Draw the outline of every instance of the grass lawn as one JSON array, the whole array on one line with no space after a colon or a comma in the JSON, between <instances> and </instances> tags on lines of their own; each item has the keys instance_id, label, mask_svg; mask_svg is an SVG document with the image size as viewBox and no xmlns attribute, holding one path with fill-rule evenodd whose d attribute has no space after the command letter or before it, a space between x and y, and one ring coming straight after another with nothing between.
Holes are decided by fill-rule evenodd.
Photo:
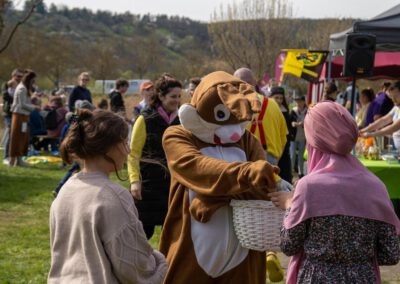
<instances>
[{"instance_id":1,"label":"grass lawn","mask_svg":"<svg viewBox=\"0 0 400 284\"><path fill-rule=\"evenodd\" d=\"M15 168L11 169L1 164L0 169L0 252L0 283L45 283L50 263L48 215L52 199L52 195L51 190L57 183L64 172L49 167L33 168L35 169Z\"/></svg>"},{"instance_id":2,"label":"grass lawn","mask_svg":"<svg viewBox=\"0 0 400 284\"><path fill-rule=\"evenodd\" d=\"M0 283L46 283L47 275L50 265L49 230L48 222L49 210L53 198L52 191L61 179L65 172L64 170L59 170L57 165L46 164L29 168L9 168L1 164L0 171ZM400 283L400 265L392 267L384 267L382 273L383 283ZM160 227L159 226L150 242L157 249L160 235ZM280 254L285 268L289 259ZM122 182L123 186L128 187L128 182ZM126 170L121 177L127 176ZM0 151L0 157L3 157L2 151Z\"/></svg>"}]
</instances>

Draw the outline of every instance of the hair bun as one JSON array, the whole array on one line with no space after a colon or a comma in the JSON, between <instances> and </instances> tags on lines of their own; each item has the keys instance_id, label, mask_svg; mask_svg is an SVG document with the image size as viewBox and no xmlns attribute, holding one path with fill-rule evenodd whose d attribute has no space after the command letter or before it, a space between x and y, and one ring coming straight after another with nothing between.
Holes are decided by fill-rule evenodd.
<instances>
[{"instance_id":1,"label":"hair bun","mask_svg":"<svg viewBox=\"0 0 400 284\"><path fill-rule=\"evenodd\" d=\"M80 109L78 112L79 122L81 121L85 121L91 119L93 116L93 112L89 110L85 109Z\"/></svg>"},{"instance_id":2,"label":"hair bun","mask_svg":"<svg viewBox=\"0 0 400 284\"><path fill-rule=\"evenodd\" d=\"M70 163L72 162L72 157L77 157L81 159L90 159L97 156L104 156L110 148L127 139L128 133L128 126L123 118L116 114L109 112L110 111L97 110L93 112L86 109L79 109L76 115L72 115L76 119L77 123L72 123L65 138L60 147L60 152L62 157L65 162Z\"/></svg>"}]
</instances>

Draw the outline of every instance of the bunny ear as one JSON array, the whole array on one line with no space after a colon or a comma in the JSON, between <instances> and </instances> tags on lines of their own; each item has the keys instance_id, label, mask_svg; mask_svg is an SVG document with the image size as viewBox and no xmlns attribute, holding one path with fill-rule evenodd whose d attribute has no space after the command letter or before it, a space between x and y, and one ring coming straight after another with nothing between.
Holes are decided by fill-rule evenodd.
<instances>
[{"instance_id":1,"label":"bunny ear","mask_svg":"<svg viewBox=\"0 0 400 284\"><path fill-rule=\"evenodd\" d=\"M217 85L217 91L218 95L223 103L230 111L239 121L250 121L255 113L259 112L261 108L261 103L259 99L257 94L252 86L248 84L244 83L240 83L236 84L227 83L223 84Z\"/></svg>"},{"instance_id":2,"label":"bunny ear","mask_svg":"<svg viewBox=\"0 0 400 284\"><path fill-rule=\"evenodd\" d=\"M262 103L257 93L254 89L254 87L250 86L251 85L241 83L239 89L240 91L246 98L250 103L250 107L254 114L255 113L259 113L261 110Z\"/></svg>"}]
</instances>

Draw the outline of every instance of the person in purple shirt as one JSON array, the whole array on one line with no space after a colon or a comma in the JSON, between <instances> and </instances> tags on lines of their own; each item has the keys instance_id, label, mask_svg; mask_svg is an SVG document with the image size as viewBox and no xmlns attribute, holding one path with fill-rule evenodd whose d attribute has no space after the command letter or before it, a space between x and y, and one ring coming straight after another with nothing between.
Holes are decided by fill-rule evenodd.
<instances>
[{"instance_id":1,"label":"person in purple shirt","mask_svg":"<svg viewBox=\"0 0 400 284\"><path fill-rule=\"evenodd\" d=\"M378 94L375 99L371 104L370 111L373 113L369 115L371 116L372 114L373 120L374 121L375 121L381 117L385 116L386 114L390 112L394 105L393 102L387 94L388 89L392 83L388 82L384 82L382 85L382 89L381 90ZM367 115L367 120L368 118L368 113Z\"/></svg>"},{"instance_id":2,"label":"person in purple shirt","mask_svg":"<svg viewBox=\"0 0 400 284\"><path fill-rule=\"evenodd\" d=\"M376 98L373 89L369 88L361 90L361 97L360 99L362 107L361 106L361 110L365 104L366 108L366 114L365 119L361 125L358 125L362 128L365 127L374 122L374 113L373 115L374 109L376 104L375 99Z\"/></svg>"}]
</instances>

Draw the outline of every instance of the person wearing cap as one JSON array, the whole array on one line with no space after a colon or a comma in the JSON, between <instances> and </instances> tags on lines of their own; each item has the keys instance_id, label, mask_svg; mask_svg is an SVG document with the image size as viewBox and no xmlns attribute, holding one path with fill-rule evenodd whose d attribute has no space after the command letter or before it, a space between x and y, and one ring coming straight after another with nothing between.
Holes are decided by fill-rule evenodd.
<instances>
[{"instance_id":1,"label":"person wearing cap","mask_svg":"<svg viewBox=\"0 0 400 284\"><path fill-rule=\"evenodd\" d=\"M287 136L287 140L281 157L278 163L278 167L281 169L280 175L283 179L291 183L292 181L292 165L290 157L290 141L294 140L293 135L292 127L290 119L289 110L285 97L285 91L283 87L278 86L271 88L271 92L270 97L274 99L277 103L285 119L287 128L288 129Z\"/></svg>"},{"instance_id":2,"label":"person wearing cap","mask_svg":"<svg viewBox=\"0 0 400 284\"><path fill-rule=\"evenodd\" d=\"M140 86L140 94L142 98L142 100L134 107L133 112L133 117L132 121L133 123L140 114L141 110L146 108L149 104L151 99L154 94L154 84L150 81L144 81Z\"/></svg>"},{"instance_id":3,"label":"person wearing cap","mask_svg":"<svg viewBox=\"0 0 400 284\"><path fill-rule=\"evenodd\" d=\"M293 97L297 105L291 110L290 117L292 129L293 132L291 136L295 139L290 142L290 156L292 164L292 169L298 172L300 178L304 177L304 154L306 143L304 129L304 121L306 113L307 113L306 100L304 95L297 94ZM297 150L297 162L298 170L295 169L296 155Z\"/></svg>"}]
</instances>

